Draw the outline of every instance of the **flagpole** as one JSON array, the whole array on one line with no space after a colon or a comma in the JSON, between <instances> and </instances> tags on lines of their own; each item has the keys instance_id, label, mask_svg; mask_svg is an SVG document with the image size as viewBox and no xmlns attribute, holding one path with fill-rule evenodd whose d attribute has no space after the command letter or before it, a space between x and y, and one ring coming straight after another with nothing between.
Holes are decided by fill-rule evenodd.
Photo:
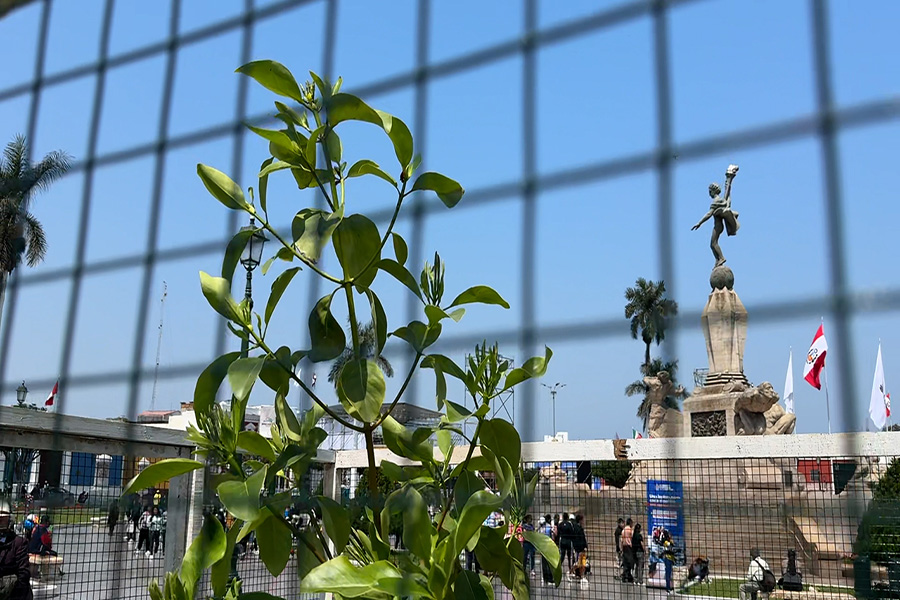
<instances>
[{"instance_id":1,"label":"flagpole","mask_svg":"<svg viewBox=\"0 0 900 600\"><path fill-rule=\"evenodd\" d=\"M827 367L823 362L824 380L824 384L826 396L826 402L828 425L828 433L831 434L832 432L830 416L830 400L828 387ZM822 316L821 321L822 326L824 326L824 316Z\"/></svg>"}]
</instances>

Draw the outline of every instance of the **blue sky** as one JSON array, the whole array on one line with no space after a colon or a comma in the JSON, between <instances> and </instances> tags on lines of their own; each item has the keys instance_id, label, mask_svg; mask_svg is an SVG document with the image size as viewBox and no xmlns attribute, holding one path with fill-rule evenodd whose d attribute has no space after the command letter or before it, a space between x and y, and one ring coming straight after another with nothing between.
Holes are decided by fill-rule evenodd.
<instances>
[{"instance_id":1,"label":"blue sky","mask_svg":"<svg viewBox=\"0 0 900 600\"><path fill-rule=\"evenodd\" d=\"M523 205L518 195L478 202L478 190L522 182L522 56L515 54L476 68L429 81L424 136L416 141L428 167L458 179L473 194L456 210L431 212L422 231L426 258L437 249L447 263L448 294L479 283L492 284L513 304L511 310L475 308L446 335L478 335L517 330L522 319L521 250L533 244L537 258L535 307L539 327L576 326L621 318L621 327L601 338L547 341L555 353L545 382L566 382L558 397L557 427L578 439L630 434L637 402L622 395L642 359L642 344L629 338L622 293L637 277L659 278L657 175L651 170L541 192L537 199L537 238L522 240ZM827 431L824 395L802 382L802 360L820 319L815 315L755 321L753 308L784 301L809 301L828 294L829 278L821 143L813 136L696 159L676 158L672 177L675 279L668 282L684 313L699 314L708 295L709 223L696 233L689 229L708 208L707 184L721 179L729 162L741 165L732 196L743 228L722 244L750 319L744 370L753 382L770 381L781 392L789 350L793 346L798 432ZM809 2L707 0L683 4L668 13L673 137L677 146L810 116L817 110ZM537 173L541 177L655 150L657 129L652 19L647 16L543 46L537 51ZM898 213L891 177L900 148L900 128L895 107L893 121L842 130L838 139L848 280L853 291L876 294L898 288L894 228ZM850 108L881 100L900 102L900 61L893 45L900 4L885 0L855 7L849 2L829 2L831 71L837 108ZM416 3L410 0L382 4L342 1L338 3L334 74L343 76L347 91L412 71L415 65ZM133 357L142 272L136 267L85 276L81 290L71 374L78 377L128 370ZM169 283L161 357L162 368L212 360L217 319L200 295L197 272L219 270L219 252L156 264L143 349L143 365L154 365L162 281ZM229 217L195 178L198 161L229 172L234 141L222 137L169 151L165 159L158 246L161 250L225 239ZM146 155L97 169L93 182L86 257L88 264L145 251L155 158ZM240 30L185 46L178 52L169 134L177 137L221 124L234 118L240 56ZM15 315L6 384L57 378L71 282L61 279L22 287ZM101 155L151 143L157 134L166 57L160 54L109 70L97 146ZM525 21L520 2L432 2L428 59L439 63L521 37ZM851 356L829 355L833 430L845 429L838 366L844 363L855 371L854 420L865 416L878 340L882 339L888 388L900 378L900 315L868 312L851 321ZM322 71L325 3L313 1L255 24L251 58L275 58L302 80L307 69ZM61 147L79 159L86 155L95 77L89 74L43 90L34 145L37 155ZM53 2L45 71L52 76L97 59L102 2ZM51 238L48 259L29 276L73 266L84 174L76 171L39 198L34 208ZM166 40L169 18L167 4L116 1L110 47L113 56ZM40 9L37 3L0 20L0 39L22 51L0 76L0 91L31 81ZM125 413L127 384L115 383L64 388L67 412L102 417ZM272 337L299 348L303 345L310 274L299 275L276 316ZM370 158L393 168L392 148L373 128L351 125L341 131L348 158ZM180 30L186 33L240 14L244 2L184 0ZM682 382L707 361L699 322L690 321L675 334L668 351L680 361ZM537 4L540 29L575 22L625 2L546 2ZM282 224L316 200L279 173L270 180L270 206ZM384 182L355 180L348 187L349 207L357 211L385 209L394 203ZM28 95L0 100L0 141L27 129ZM414 89L410 87L368 98L371 104L415 123ZM191 397L195 375L160 381L157 407L165 409ZM243 140L242 186L256 185L255 174L266 153L266 145L250 134ZM406 297L401 287L379 280L377 285L393 328L404 324ZM271 112L273 94L251 84L246 115ZM535 410L538 434L550 433L550 396L541 388ZM431 380L424 372L414 401L431 407ZM275 272L254 278L260 307ZM141 410L149 406L153 381L141 383ZM320 365L318 389L331 401ZM397 229L410 239L412 223L402 220ZM513 343L504 352L525 359ZM30 384L36 399L49 391ZM254 403L271 401L265 394L254 393ZM405 359L397 354L394 364L402 373Z\"/></svg>"}]
</instances>

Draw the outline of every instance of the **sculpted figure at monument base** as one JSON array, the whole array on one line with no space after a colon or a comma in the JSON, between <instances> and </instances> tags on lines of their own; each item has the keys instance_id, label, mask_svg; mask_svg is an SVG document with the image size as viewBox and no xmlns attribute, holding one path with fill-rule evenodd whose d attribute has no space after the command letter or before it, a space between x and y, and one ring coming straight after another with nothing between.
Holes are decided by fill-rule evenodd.
<instances>
[{"instance_id":1,"label":"sculpted figure at monument base","mask_svg":"<svg viewBox=\"0 0 900 600\"><path fill-rule=\"evenodd\" d=\"M734 403L735 423L735 434L740 435L759 435L788 434L793 432L796 422L795 415L786 413L784 409L778 404L779 397L769 382L764 382L758 386L751 387L742 391L736 398Z\"/></svg>"},{"instance_id":2,"label":"sculpted figure at monument base","mask_svg":"<svg viewBox=\"0 0 900 600\"><path fill-rule=\"evenodd\" d=\"M683 387L676 388L672 382L667 371L661 371L655 376L645 377L643 381L648 388L647 397L649 404L648 433L650 438L673 437L681 437L683 417L679 410L666 406L665 401L666 397L683 393Z\"/></svg>"}]
</instances>

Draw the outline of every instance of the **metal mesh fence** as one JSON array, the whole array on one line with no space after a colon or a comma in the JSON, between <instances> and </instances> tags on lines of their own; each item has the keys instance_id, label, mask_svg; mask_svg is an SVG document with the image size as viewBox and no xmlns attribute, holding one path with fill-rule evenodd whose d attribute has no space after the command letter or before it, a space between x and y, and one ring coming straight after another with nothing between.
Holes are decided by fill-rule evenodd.
<instances>
[{"instance_id":1,"label":"metal mesh fence","mask_svg":"<svg viewBox=\"0 0 900 600\"><path fill-rule=\"evenodd\" d=\"M480 44L453 58L431 57L428 44L435 27L435 4L429 0L415 2L413 67L352 90L365 98L404 92L412 98L411 130L424 145L435 84L511 59L521 65L520 87L512 92L521 102L520 141L521 165L512 176L473 187L470 206L511 200L521 213L518 257L520 319L496 329L448 338L447 351L465 350L486 337L516 347L516 356L535 355L537 343L600 342L621 334L622 319L594 319L563 325L540 318L537 306L538 195L633 175L650 175L657 183L653 211L657 236L651 251L673 296L682 284L675 266L673 177L676 163L799 140L812 141L818 149L817 168L823 175L821 211L828 234L820 246L827 249L825 293L810 300L774 293L754 306L753 323L777 325L787 318L827 316L831 324L834 353L852 357L852 320L873 313L895 313L900 306L900 289L892 287L872 293L850 286L847 249L853 245L843 220L848 211L842 192L843 164L837 141L842 132L892 123L900 116L900 105L890 95L837 106L832 65L830 3L809 0L807 20L812 42L810 83L815 97L815 111L800 117L772 119L739 130L677 142L674 134L670 23L672 12L700 0L639 0L599 7L578 19L539 25L537 0L521 1L524 27L506 39ZM24 82L0 87L0 102L24 107L23 133L34 140L42 123L53 123L53 98L78 84L88 90L83 107L87 144L67 180L79 204L71 225L71 257L59 265L32 272L13 273L0 329L0 393L10 400L21 378L11 367L13 330L29 294L52 293L67 299L57 322L58 347L39 360L54 365L29 383L34 389L50 388L58 375L62 390L59 412L66 411L67 397L111 388L124 400L113 409L134 419L143 393L155 376L147 357L159 266L218 254L239 225L232 216L218 233L190 240L166 230L164 207L171 167L184 151L202 148L221 155L233 179L240 180L245 167L244 121L263 122L268 115L252 111L247 80L243 79L220 101L226 116L192 129L177 124L175 113L193 110L175 98L179 62L207 41L235 51L235 66L250 59L253 42L274 19L293 18L297 9L311 8L322 11L321 46L317 51L325 74L334 76L339 0L245 1L229 14L193 27L182 22L186 1L172 0L164 39L121 51L112 51L112 22L122 2L102 1L97 32L98 56L63 69L48 66L52 12L63 0L38 0L22 10L36 10L38 23L31 77ZM837 464L801 472L802 459L782 457L788 467L762 459L664 462L638 465L648 480L669 481L669 472L691 473L695 480L684 479L683 498L686 561L702 553L709 557L712 580L692 588L692 594L732 588L746 568L748 545L757 544L774 572L788 549L795 548L807 583L843 593L850 586L842 553L854 544L848 523L861 515L844 513L833 498ZM637 21L650 21L655 125L651 149L611 155L582 165L544 167L538 145L538 60L544 51L588 35ZM132 597L143 597L147 576L161 572L163 562L135 555L121 521L111 537L102 522L112 496L92 491L88 502L48 510L66 574L85 592L140 579ZM540 569L534 580L536 593L602 597L601 588L622 596L647 593L614 581L616 556L611 541L615 515L630 516L644 525L648 546L653 533L647 521L646 487L587 489L588 484L562 483L556 470L549 474L533 516L579 511L584 515L592 570L587 585L567 580L562 592L539 587ZM103 169L137 162L148 168L148 214L135 220L145 231L128 251L92 252L91 211L97 208ZM84 352L76 343L86 324L81 312L102 276L131 291L134 318L121 326L126 342L119 361L88 372L72 367ZM103 140L102 119L119 68L155 60L162 66L158 85L147 91L160 97L149 133L112 146ZM158 370L161 382L192 379L226 343L224 323L197 335L209 337L207 349ZM441 221L434 205L418 201L409 213L410 261L417 265L425 259L425 225ZM536 388L527 385L517 397L516 424L526 440L537 438ZM857 377L853 361L838 362L842 415L852 415ZM770 488L747 486L740 473L777 471ZM835 522L837 529L805 534L796 518ZM799 484L827 488L796 505L793 491ZM699 313L685 312L668 342L677 348L677 332L696 322ZM19 521L33 511L20 496L15 515ZM724 486L720 496L709 497L712 482ZM308 291L308 309L319 295L314 285ZM825 559L818 546L840 548ZM862 470L877 467L857 464L856 479ZM675 566L675 582L686 572ZM648 549L645 567L654 560ZM113 570L105 561L116 556Z\"/></svg>"}]
</instances>

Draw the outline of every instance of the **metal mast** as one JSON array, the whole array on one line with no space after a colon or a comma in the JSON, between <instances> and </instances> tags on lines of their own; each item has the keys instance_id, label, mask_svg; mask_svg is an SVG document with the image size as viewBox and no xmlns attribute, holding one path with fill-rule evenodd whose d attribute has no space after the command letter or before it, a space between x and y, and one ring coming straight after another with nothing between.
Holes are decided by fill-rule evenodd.
<instances>
[{"instance_id":1,"label":"metal mast","mask_svg":"<svg viewBox=\"0 0 900 600\"><path fill-rule=\"evenodd\" d=\"M155 410L157 397L158 376L160 364L161 344L163 332L164 316L164 307L167 294L167 284L164 280L163 285L163 292L161 300L160 317L156 355L154 378L150 406L150 410Z\"/></svg>"}]
</instances>

